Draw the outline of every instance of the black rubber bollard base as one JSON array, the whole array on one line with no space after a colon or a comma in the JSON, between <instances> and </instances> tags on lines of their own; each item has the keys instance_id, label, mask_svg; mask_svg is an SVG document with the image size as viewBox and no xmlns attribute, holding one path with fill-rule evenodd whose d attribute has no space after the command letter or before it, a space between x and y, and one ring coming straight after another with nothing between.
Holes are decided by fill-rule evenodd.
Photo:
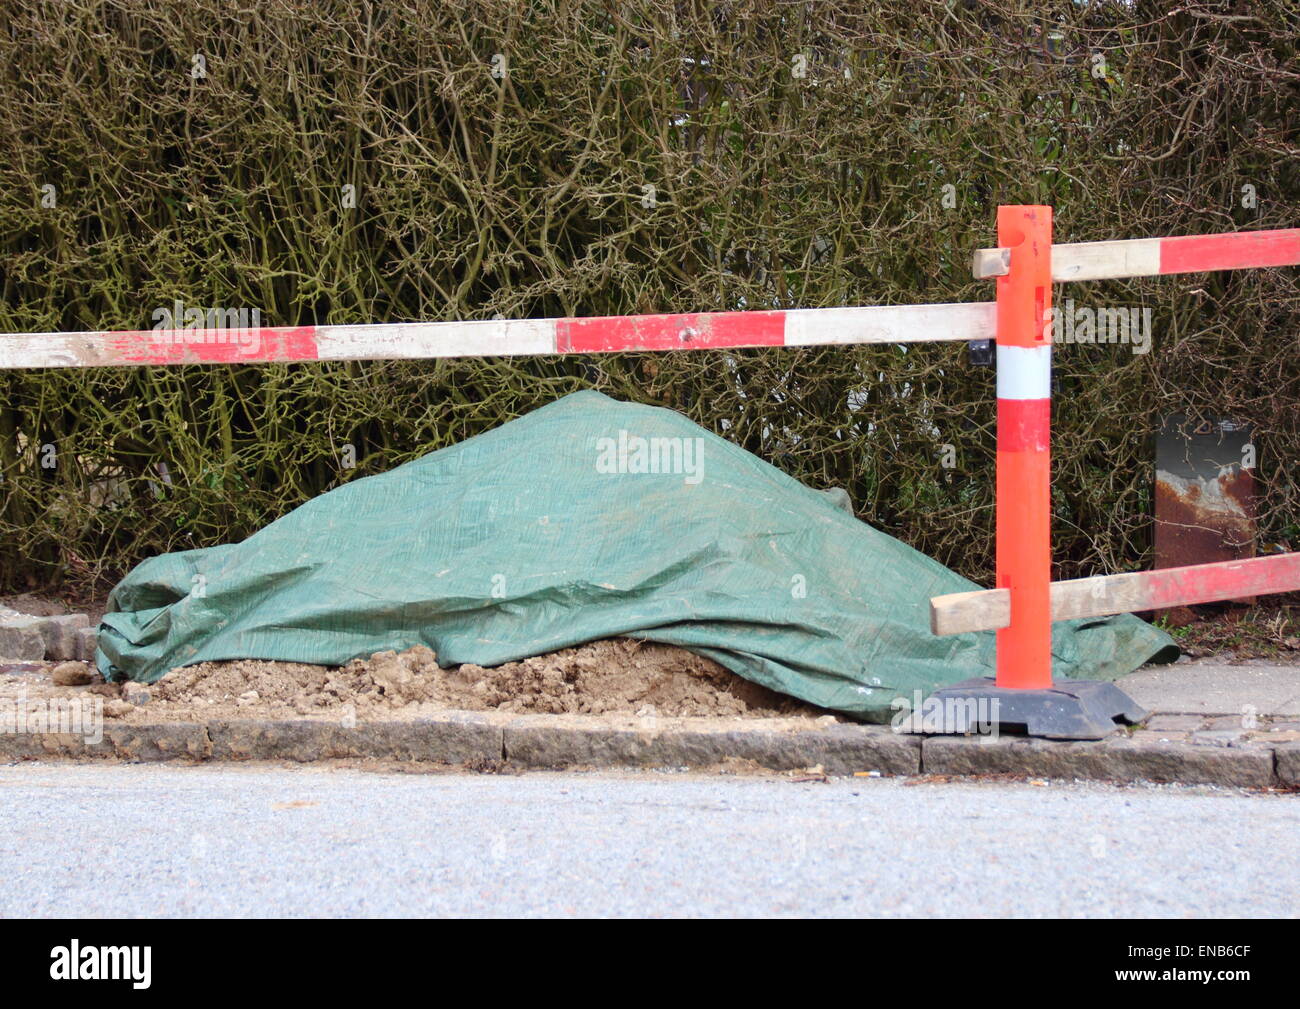
<instances>
[{"instance_id":1,"label":"black rubber bollard base","mask_svg":"<svg viewBox=\"0 0 1300 1009\"><path fill-rule=\"evenodd\" d=\"M1048 689L997 688L994 678L975 678L936 690L926 701L927 705L937 703L956 716L937 719L942 732L962 734L975 731L976 712L986 727L992 721L1000 728L1020 728L1029 736L1051 739L1095 740L1111 735L1120 723L1137 724L1149 715L1111 681L1058 680Z\"/></svg>"}]
</instances>

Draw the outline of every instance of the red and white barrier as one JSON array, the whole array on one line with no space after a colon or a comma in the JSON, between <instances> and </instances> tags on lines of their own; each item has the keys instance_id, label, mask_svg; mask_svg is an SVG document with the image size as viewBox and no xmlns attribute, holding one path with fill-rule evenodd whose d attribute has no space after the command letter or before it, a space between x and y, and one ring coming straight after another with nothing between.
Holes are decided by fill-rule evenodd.
<instances>
[{"instance_id":1,"label":"red and white barrier","mask_svg":"<svg viewBox=\"0 0 1300 1009\"><path fill-rule=\"evenodd\" d=\"M604 353L996 339L998 368L997 521L997 588L931 600L932 625L937 634L998 627L998 686L1030 689L1051 687L1050 623L1068 613L1132 612L1139 604L1170 605L1170 600L1205 602L1248 594L1300 590L1300 555L1243 562L1237 567L1207 565L1068 583L1050 584L1050 341L1045 338L1044 321L1051 304L1051 283L1300 264L1300 229L1073 244L1052 245L1050 207L1003 206L998 213L998 247L975 253L974 276L997 279L997 302L529 320L498 320L327 326L145 330L126 332L0 334L0 369L410 359Z\"/></svg>"},{"instance_id":2,"label":"red and white barrier","mask_svg":"<svg viewBox=\"0 0 1300 1009\"><path fill-rule=\"evenodd\" d=\"M379 360L599 353L646 351L987 340L995 338L995 303L920 305L527 320L498 320L279 328L179 329L111 332L0 334L0 368L45 368L201 364L243 364L329 360Z\"/></svg>"},{"instance_id":3,"label":"red and white barrier","mask_svg":"<svg viewBox=\"0 0 1300 1009\"><path fill-rule=\"evenodd\" d=\"M1171 608L1240 597L1293 591L1300 586L1300 552L1236 560L1053 582L1050 591L1052 622ZM1010 623L1010 592L1003 588L950 594L933 598L931 608L931 630L938 636L1006 628Z\"/></svg>"},{"instance_id":4,"label":"red and white barrier","mask_svg":"<svg viewBox=\"0 0 1300 1009\"><path fill-rule=\"evenodd\" d=\"M998 428L996 512L996 589L932 598L931 627L937 635L997 628L997 687L1044 690L1051 688L1051 625L1053 620L1136 611L1146 608L1223 600L1246 594L1300 590L1300 554L1058 583L1050 583L1050 345L1043 328L1053 281L1059 282L1300 264L1300 229L1126 241L1052 245L1050 207L1002 206L998 218L998 248L977 251L974 262L975 277L997 277Z\"/></svg>"},{"instance_id":5,"label":"red and white barrier","mask_svg":"<svg viewBox=\"0 0 1300 1009\"><path fill-rule=\"evenodd\" d=\"M1052 250L1052 281L1062 282L1164 275L1235 269L1285 266L1300 263L1300 228L1265 231L1053 245ZM973 264L973 273L977 280L1005 276L1009 270L1009 247L977 250Z\"/></svg>"}]
</instances>

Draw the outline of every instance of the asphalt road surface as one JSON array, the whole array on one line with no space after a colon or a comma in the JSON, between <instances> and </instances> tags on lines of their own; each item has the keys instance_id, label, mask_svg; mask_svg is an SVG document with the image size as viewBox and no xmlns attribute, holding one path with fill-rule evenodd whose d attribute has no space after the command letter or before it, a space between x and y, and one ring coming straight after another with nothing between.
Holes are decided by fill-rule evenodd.
<instances>
[{"instance_id":1,"label":"asphalt road surface","mask_svg":"<svg viewBox=\"0 0 1300 1009\"><path fill-rule=\"evenodd\" d=\"M24 764L0 767L0 916L1017 916L1294 916L1300 906L1300 795L1245 795L1229 790L1072 784L916 783L886 779L846 779L800 784L778 778L670 774L528 774L520 776L372 773L358 770L232 766Z\"/></svg>"}]
</instances>

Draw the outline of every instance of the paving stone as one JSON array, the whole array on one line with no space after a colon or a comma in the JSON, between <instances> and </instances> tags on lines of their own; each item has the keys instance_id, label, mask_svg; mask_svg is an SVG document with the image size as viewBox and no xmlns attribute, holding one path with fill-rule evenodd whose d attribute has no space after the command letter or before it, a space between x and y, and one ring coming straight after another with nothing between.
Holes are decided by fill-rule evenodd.
<instances>
[{"instance_id":1,"label":"paving stone","mask_svg":"<svg viewBox=\"0 0 1300 1009\"><path fill-rule=\"evenodd\" d=\"M1248 718L1247 714L1213 717L1204 728L1211 731L1245 731L1259 726L1260 720L1257 713L1253 718ZM1252 720L1254 725L1248 724Z\"/></svg>"},{"instance_id":2,"label":"paving stone","mask_svg":"<svg viewBox=\"0 0 1300 1009\"><path fill-rule=\"evenodd\" d=\"M1213 661L1145 667L1121 679L1118 684L1133 700L1150 711L1158 713L1203 714L1209 716L1241 716L1245 707L1253 707L1259 715L1278 715L1293 718L1300 717L1300 665L1250 662L1231 666L1229 654L1217 655Z\"/></svg>"},{"instance_id":3,"label":"paving stone","mask_svg":"<svg viewBox=\"0 0 1300 1009\"><path fill-rule=\"evenodd\" d=\"M84 613L71 614L42 617L39 624L45 644L45 658L52 661L75 660L79 658L77 633L89 626L89 616Z\"/></svg>"},{"instance_id":4,"label":"paving stone","mask_svg":"<svg viewBox=\"0 0 1300 1009\"><path fill-rule=\"evenodd\" d=\"M1185 742L1190 739L1192 733L1185 731L1156 731L1139 729L1133 732L1130 738L1136 741L1154 743Z\"/></svg>"},{"instance_id":5,"label":"paving stone","mask_svg":"<svg viewBox=\"0 0 1300 1009\"><path fill-rule=\"evenodd\" d=\"M75 633L76 637L76 658L82 661L94 663L96 655L98 628L91 626L78 629Z\"/></svg>"},{"instance_id":6,"label":"paving stone","mask_svg":"<svg viewBox=\"0 0 1300 1009\"><path fill-rule=\"evenodd\" d=\"M1155 731L1168 730L1189 732L1198 730L1204 727L1205 717L1198 715L1174 714L1154 714L1144 723L1146 729Z\"/></svg>"},{"instance_id":7,"label":"paving stone","mask_svg":"<svg viewBox=\"0 0 1300 1009\"><path fill-rule=\"evenodd\" d=\"M45 640L40 627L40 619L5 608L0 608L0 658L11 660L42 660L45 656Z\"/></svg>"},{"instance_id":8,"label":"paving stone","mask_svg":"<svg viewBox=\"0 0 1300 1009\"><path fill-rule=\"evenodd\" d=\"M1247 730L1238 728L1232 729L1206 730L1192 733L1190 741L1194 744L1226 747L1236 745L1246 740L1248 735Z\"/></svg>"}]
</instances>

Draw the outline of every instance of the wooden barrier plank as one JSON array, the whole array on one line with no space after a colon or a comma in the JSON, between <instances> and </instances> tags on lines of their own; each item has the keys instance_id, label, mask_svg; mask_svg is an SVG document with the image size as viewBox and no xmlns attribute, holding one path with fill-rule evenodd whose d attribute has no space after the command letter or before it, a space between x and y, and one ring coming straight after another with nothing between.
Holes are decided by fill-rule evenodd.
<instances>
[{"instance_id":1,"label":"wooden barrier plank","mask_svg":"<svg viewBox=\"0 0 1300 1009\"><path fill-rule=\"evenodd\" d=\"M153 330L118 332L0 334L0 368L43 368L196 364L244 364L330 360L389 360L763 347L988 340L995 337L995 304L983 302L946 304L529 320L495 320L357 325Z\"/></svg>"},{"instance_id":2,"label":"wooden barrier plank","mask_svg":"<svg viewBox=\"0 0 1300 1009\"><path fill-rule=\"evenodd\" d=\"M1300 553L1288 553L1224 562L1055 582L1051 586L1051 614L1053 622L1158 609L1217 601L1239 597L1300 590ZM938 636L999 629L1010 624L1010 592L1004 588L950 594L931 598L931 631Z\"/></svg>"},{"instance_id":3,"label":"wooden barrier plank","mask_svg":"<svg viewBox=\"0 0 1300 1009\"><path fill-rule=\"evenodd\" d=\"M1080 243L1053 244L1052 249L1052 280L1058 282L1163 275L1220 270L1300 265L1300 229L1279 229L1265 231ZM1010 248L978 249L974 255L972 273L978 279L1006 276L1009 270Z\"/></svg>"}]
</instances>

